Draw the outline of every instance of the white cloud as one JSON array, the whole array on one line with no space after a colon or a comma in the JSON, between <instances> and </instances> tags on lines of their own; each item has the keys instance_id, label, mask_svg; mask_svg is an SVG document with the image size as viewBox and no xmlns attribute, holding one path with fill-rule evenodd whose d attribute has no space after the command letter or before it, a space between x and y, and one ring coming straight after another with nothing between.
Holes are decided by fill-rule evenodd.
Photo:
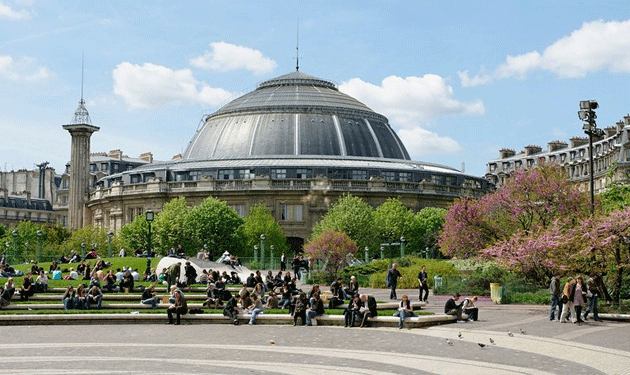
<instances>
[{"instance_id":1,"label":"white cloud","mask_svg":"<svg viewBox=\"0 0 630 375\"><path fill-rule=\"evenodd\" d=\"M449 137L441 136L435 133L419 127L411 129L400 129L398 132L399 137L404 141L405 146L410 154L415 157L416 156L431 154L444 154L455 153L461 151L461 147L458 142Z\"/></svg>"},{"instance_id":2,"label":"white cloud","mask_svg":"<svg viewBox=\"0 0 630 375\"><path fill-rule=\"evenodd\" d=\"M52 75L51 71L46 67L38 66L36 60L28 57L24 57L17 61L11 56L7 55L0 55L0 79L8 81L27 81L32 82L48 80Z\"/></svg>"},{"instance_id":3,"label":"white cloud","mask_svg":"<svg viewBox=\"0 0 630 375\"><path fill-rule=\"evenodd\" d=\"M524 79L529 72L538 70L551 72L561 78L579 78L596 71L607 70L612 73L630 73L630 20L606 22L599 20L583 23L581 28L573 31L570 35L562 38L545 48L543 52L533 51L515 56L507 56L506 61L502 64L490 75L480 74L470 78L467 71L458 72L463 87L487 84L497 79L515 78Z\"/></svg>"},{"instance_id":4,"label":"white cloud","mask_svg":"<svg viewBox=\"0 0 630 375\"><path fill-rule=\"evenodd\" d=\"M167 105L179 105L191 103L199 103L212 106L220 106L236 95L223 89L210 87L207 83L197 81L189 69L173 70L164 66L147 63L140 65L124 62L117 65L112 74L114 82L114 93L122 97L129 108L154 108Z\"/></svg>"},{"instance_id":5,"label":"white cloud","mask_svg":"<svg viewBox=\"0 0 630 375\"><path fill-rule=\"evenodd\" d=\"M485 114L484 104L479 100L469 103L465 103L454 99L452 87L447 84L443 78L437 75L428 74L421 77L410 76L406 77L390 76L384 79L379 86L355 78L343 83L338 87L341 91L363 102L374 110L387 116L394 126L410 129L416 128L419 124L429 122L439 116L461 114Z\"/></svg>"},{"instance_id":6,"label":"white cloud","mask_svg":"<svg viewBox=\"0 0 630 375\"><path fill-rule=\"evenodd\" d=\"M410 154L414 157L427 154L440 154L457 152L462 149L456 141L420 127L441 116L463 114L469 114L482 115L485 111L483 103L479 100L468 103L459 101L454 98L453 89L438 75L428 74L421 77L410 76L406 77L390 76L382 80L381 85L375 85L355 78L343 83L338 87L341 91L357 99L388 118L392 126L399 128L398 133Z\"/></svg>"},{"instance_id":7,"label":"white cloud","mask_svg":"<svg viewBox=\"0 0 630 375\"><path fill-rule=\"evenodd\" d=\"M30 12L23 10L17 11L13 10L10 6L5 4L0 0L0 18L5 18L15 20L22 20L29 19L31 16Z\"/></svg>"},{"instance_id":8,"label":"white cloud","mask_svg":"<svg viewBox=\"0 0 630 375\"><path fill-rule=\"evenodd\" d=\"M258 75L269 73L275 69L277 65L275 61L265 56L258 50L243 46L236 45L224 42L214 42L210 43L211 51L206 51L203 55L191 59L190 64L195 67L215 71L225 72L239 70L246 70Z\"/></svg>"}]
</instances>

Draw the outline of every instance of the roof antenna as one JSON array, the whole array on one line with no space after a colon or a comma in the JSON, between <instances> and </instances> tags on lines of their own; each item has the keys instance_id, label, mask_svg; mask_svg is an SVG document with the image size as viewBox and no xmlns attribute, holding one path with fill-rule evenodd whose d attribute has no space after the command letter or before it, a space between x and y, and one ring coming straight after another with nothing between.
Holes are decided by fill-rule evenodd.
<instances>
[{"instance_id":1,"label":"roof antenna","mask_svg":"<svg viewBox=\"0 0 630 375\"><path fill-rule=\"evenodd\" d=\"M296 51L296 71L299 71L299 15L297 18L297 34Z\"/></svg>"},{"instance_id":2,"label":"roof antenna","mask_svg":"<svg viewBox=\"0 0 630 375\"><path fill-rule=\"evenodd\" d=\"M84 104L83 94L84 78L84 49L82 52L82 72L81 89L81 96L80 103L83 104Z\"/></svg>"}]
</instances>

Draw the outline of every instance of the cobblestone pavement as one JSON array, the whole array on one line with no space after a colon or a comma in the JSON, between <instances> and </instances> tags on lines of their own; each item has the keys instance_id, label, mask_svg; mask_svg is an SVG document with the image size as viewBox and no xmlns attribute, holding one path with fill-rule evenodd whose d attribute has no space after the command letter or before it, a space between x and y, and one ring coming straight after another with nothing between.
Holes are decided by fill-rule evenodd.
<instances>
[{"instance_id":1,"label":"cobblestone pavement","mask_svg":"<svg viewBox=\"0 0 630 375\"><path fill-rule=\"evenodd\" d=\"M581 326L549 322L547 307L497 306L484 299L480 303L480 321L452 324L421 329L268 326L192 325L173 326L161 325L25 326L0 326L2 361L2 374L117 374L340 374L623 374L630 374L630 343L627 323L589 322ZM446 296L430 296L427 310L441 312ZM389 296L389 291L367 290L383 301ZM398 296L405 292L417 300L417 291L399 291Z\"/></svg>"}]
</instances>

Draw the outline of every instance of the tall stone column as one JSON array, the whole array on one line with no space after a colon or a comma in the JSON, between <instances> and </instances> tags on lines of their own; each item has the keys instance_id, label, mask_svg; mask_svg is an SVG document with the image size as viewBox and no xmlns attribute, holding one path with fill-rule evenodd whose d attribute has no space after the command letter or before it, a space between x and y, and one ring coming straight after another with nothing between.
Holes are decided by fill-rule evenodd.
<instances>
[{"instance_id":1,"label":"tall stone column","mask_svg":"<svg viewBox=\"0 0 630 375\"><path fill-rule=\"evenodd\" d=\"M81 228L86 224L84 221L84 208L89 198L89 192L91 187L90 170L90 139L92 134L100 129L98 127L91 125L88 112L84 105L84 101L82 99L75 114L72 124L64 125L62 128L70 132L71 138L71 150L69 190L68 203L68 227L72 230Z\"/></svg>"}]
</instances>

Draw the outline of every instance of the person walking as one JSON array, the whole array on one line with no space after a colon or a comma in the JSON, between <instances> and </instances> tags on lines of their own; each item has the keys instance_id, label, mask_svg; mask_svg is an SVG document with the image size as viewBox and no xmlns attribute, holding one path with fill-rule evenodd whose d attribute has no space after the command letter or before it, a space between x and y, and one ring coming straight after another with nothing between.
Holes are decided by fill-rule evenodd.
<instances>
[{"instance_id":1,"label":"person walking","mask_svg":"<svg viewBox=\"0 0 630 375\"><path fill-rule=\"evenodd\" d=\"M285 270L286 272L286 257L285 252L282 252L280 259L280 270L284 272Z\"/></svg>"},{"instance_id":2,"label":"person walking","mask_svg":"<svg viewBox=\"0 0 630 375\"><path fill-rule=\"evenodd\" d=\"M428 280L428 276L426 272L426 266L422 264L421 270L418 275L419 289L419 301L422 301L427 302L428 297L429 293ZM424 292L424 298L423 295L423 290Z\"/></svg>"},{"instance_id":3,"label":"person walking","mask_svg":"<svg viewBox=\"0 0 630 375\"><path fill-rule=\"evenodd\" d=\"M585 286L582 277L577 277L576 282L574 293L574 297L573 299L575 311L575 316L577 324L581 325L583 322L581 314L583 305L584 307L587 290L586 284Z\"/></svg>"},{"instance_id":4,"label":"person walking","mask_svg":"<svg viewBox=\"0 0 630 375\"><path fill-rule=\"evenodd\" d=\"M557 308L557 320L559 321L561 317L562 307L560 302L562 291L560 285L560 275L556 274L551 278L549 287L549 291L551 299L551 306L549 316L550 321L555 321L555 312Z\"/></svg>"},{"instance_id":5,"label":"person walking","mask_svg":"<svg viewBox=\"0 0 630 375\"><path fill-rule=\"evenodd\" d=\"M576 317L575 319L574 297L576 281L571 277L569 277L563 289L562 296L562 300L563 305L561 317L560 322L565 324L570 313L572 323L577 321Z\"/></svg>"},{"instance_id":6,"label":"person walking","mask_svg":"<svg viewBox=\"0 0 630 375\"><path fill-rule=\"evenodd\" d=\"M598 299L601 294L599 284L599 277L595 274L591 274L591 277L586 281L587 289L587 296L588 304L583 316L583 320L586 321L588 320L588 316L590 312L593 312L593 319L596 321L600 321L598 313Z\"/></svg>"},{"instance_id":7,"label":"person walking","mask_svg":"<svg viewBox=\"0 0 630 375\"><path fill-rule=\"evenodd\" d=\"M398 279L402 278L402 274L400 272L397 268L397 264L393 263L391 268L388 270L386 278L386 283L391 289L390 294L390 298L391 300L395 300L397 299L396 292L396 288L398 280Z\"/></svg>"}]
</instances>

